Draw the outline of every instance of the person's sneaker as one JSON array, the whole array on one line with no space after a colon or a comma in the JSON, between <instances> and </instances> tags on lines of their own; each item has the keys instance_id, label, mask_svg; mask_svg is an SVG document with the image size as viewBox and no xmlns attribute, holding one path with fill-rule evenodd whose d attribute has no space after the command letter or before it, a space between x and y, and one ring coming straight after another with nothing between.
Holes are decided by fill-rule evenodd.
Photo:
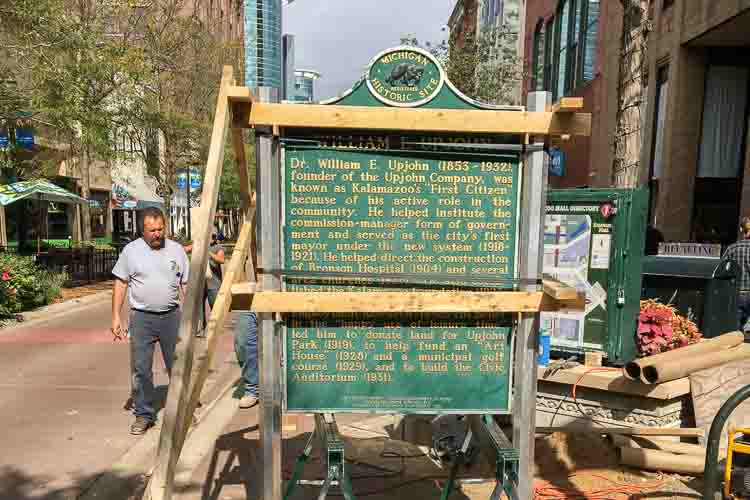
<instances>
[{"instance_id":1,"label":"person's sneaker","mask_svg":"<svg viewBox=\"0 0 750 500\"><path fill-rule=\"evenodd\" d=\"M239 408L243 409L247 409L251 408L257 404L258 402L257 396L250 394L245 394L240 400L239 404Z\"/></svg>"},{"instance_id":2,"label":"person's sneaker","mask_svg":"<svg viewBox=\"0 0 750 500\"><path fill-rule=\"evenodd\" d=\"M135 422L131 425L130 433L134 435L140 435L145 434L148 429L153 426L153 422L146 418L147 417L137 416Z\"/></svg>"},{"instance_id":3,"label":"person's sneaker","mask_svg":"<svg viewBox=\"0 0 750 500\"><path fill-rule=\"evenodd\" d=\"M134 402L133 397L129 397L123 406L123 410L128 412L132 412L134 409Z\"/></svg>"}]
</instances>

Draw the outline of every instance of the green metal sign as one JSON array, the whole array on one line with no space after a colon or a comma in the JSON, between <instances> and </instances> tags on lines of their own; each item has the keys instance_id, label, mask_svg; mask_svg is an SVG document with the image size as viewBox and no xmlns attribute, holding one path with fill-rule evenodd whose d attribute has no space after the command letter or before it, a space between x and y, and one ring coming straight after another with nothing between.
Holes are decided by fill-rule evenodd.
<instances>
[{"instance_id":1,"label":"green metal sign","mask_svg":"<svg viewBox=\"0 0 750 500\"><path fill-rule=\"evenodd\" d=\"M489 412L503 413L509 410L511 376L512 338L509 320L500 323L497 316L465 316L395 317L373 316L327 317L307 315L289 318L287 322L286 371L286 411L317 412L368 411L405 413L447 411L454 413Z\"/></svg>"},{"instance_id":2,"label":"green metal sign","mask_svg":"<svg viewBox=\"0 0 750 500\"><path fill-rule=\"evenodd\" d=\"M355 291L468 289L492 290L513 288L517 274L517 240L520 181L520 135L443 133L401 134L394 123L394 132L339 130L285 130L284 147L283 253L286 290ZM311 412L340 411L499 413L510 412L513 321L509 315L423 316L362 314L323 316L302 315L286 316L285 355L285 403L287 411ZM481 104L460 93L446 77L443 69L430 53L418 48L403 46L383 51L373 59L362 78L344 94L323 104L380 107L417 107L427 109L522 109ZM516 145L511 154L498 152L506 144Z\"/></svg>"},{"instance_id":3,"label":"green metal sign","mask_svg":"<svg viewBox=\"0 0 750 500\"><path fill-rule=\"evenodd\" d=\"M400 48L386 51L377 56L371 65L367 77L367 85L374 96L385 104L400 107L412 107L425 104L434 98L440 91L444 83L445 78L441 67L428 52L415 48Z\"/></svg>"},{"instance_id":4,"label":"green metal sign","mask_svg":"<svg viewBox=\"0 0 750 500\"><path fill-rule=\"evenodd\" d=\"M397 151L364 151L317 148L285 148L284 252L287 290L357 290L463 288L509 288L516 275L516 243L520 170L518 154L494 155ZM508 412L509 405L511 345L510 320L500 315L481 318L388 317L373 315L344 318L338 316L321 318L295 317L288 319L286 341L286 405L288 411L395 411Z\"/></svg>"}]
</instances>

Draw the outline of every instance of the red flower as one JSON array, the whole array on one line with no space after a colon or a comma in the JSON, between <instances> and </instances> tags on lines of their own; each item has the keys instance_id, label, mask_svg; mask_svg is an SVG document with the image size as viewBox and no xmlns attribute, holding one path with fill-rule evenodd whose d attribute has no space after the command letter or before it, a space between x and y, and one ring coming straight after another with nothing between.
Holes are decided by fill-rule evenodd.
<instances>
[{"instance_id":1,"label":"red flower","mask_svg":"<svg viewBox=\"0 0 750 500\"><path fill-rule=\"evenodd\" d=\"M8 272L6 271L4 272L3 272L1 277L2 281L8 281L10 278L10 276Z\"/></svg>"}]
</instances>

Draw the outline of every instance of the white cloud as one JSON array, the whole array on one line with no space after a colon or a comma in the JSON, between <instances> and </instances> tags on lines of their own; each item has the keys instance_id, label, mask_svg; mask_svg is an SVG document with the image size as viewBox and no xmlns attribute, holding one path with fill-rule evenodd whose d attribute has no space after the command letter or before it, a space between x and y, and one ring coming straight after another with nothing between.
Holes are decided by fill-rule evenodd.
<instances>
[{"instance_id":1,"label":"white cloud","mask_svg":"<svg viewBox=\"0 0 750 500\"><path fill-rule=\"evenodd\" d=\"M402 34L414 33L420 40L437 41L447 38L447 31L443 30L452 11L454 0L296 0L284 8L284 32L295 35L295 56L297 68L313 69L322 73L322 78L316 82L316 99L325 99L342 93L357 81L372 58L383 49L397 45Z\"/></svg>"}]
</instances>

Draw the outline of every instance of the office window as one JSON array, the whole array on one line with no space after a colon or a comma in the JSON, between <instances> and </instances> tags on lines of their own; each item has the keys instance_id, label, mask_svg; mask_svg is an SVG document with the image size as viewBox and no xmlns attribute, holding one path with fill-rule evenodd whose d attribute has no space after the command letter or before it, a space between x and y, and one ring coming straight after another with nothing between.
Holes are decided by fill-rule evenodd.
<instances>
[{"instance_id":1,"label":"office window","mask_svg":"<svg viewBox=\"0 0 750 500\"><path fill-rule=\"evenodd\" d=\"M668 66L663 66L657 70L656 95L654 122L653 142L650 168L651 172L650 178L655 180L663 176L663 141L669 83L668 76Z\"/></svg>"},{"instance_id":2,"label":"office window","mask_svg":"<svg viewBox=\"0 0 750 500\"><path fill-rule=\"evenodd\" d=\"M557 58L555 76L555 84L554 99L564 95L566 90L566 76L568 60L568 40L570 24L570 1L563 0L558 9L557 23L558 27L556 33Z\"/></svg>"},{"instance_id":3,"label":"office window","mask_svg":"<svg viewBox=\"0 0 750 500\"><path fill-rule=\"evenodd\" d=\"M550 91L551 86L550 85L553 65L553 61L552 52L554 40L553 41L554 23L554 18L550 18L547 22L545 26L544 60L543 78L542 89Z\"/></svg>"},{"instance_id":4,"label":"office window","mask_svg":"<svg viewBox=\"0 0 750 500\"><path fill-rule=\"evenodd\" d=\"M567 55L567 63L565 78L565 95L574 89L579 81L578 70L580 63L579 56L582 11L581 10L585 3L585 0L570 0L570 12Z\"/></svg>"},{"instance_id":5,"label":"office window","mask_svg":"<svg viewBox=\"0 0 750 500\"><path fill-rule=\"evenodd\" d=\"M545 25L542 19L537 24L534 35L533 56L532 81L531 86L532 90L544 90L545 82L545 67L546 63L545 58L546 49L545 30Z\"/></svg>"},{"instance_id":6,"label":"office window","mask_svg":"<svg viewBox=\"0 0 750 500\"><path fill-rule=\"evenodd\" d=\"M600 0L584 0L585 6L585 12L581 38L583 46L582 82L587 82L594 78L596 59L598 27L600 8Z\"/></svg>"}]
</instances>

